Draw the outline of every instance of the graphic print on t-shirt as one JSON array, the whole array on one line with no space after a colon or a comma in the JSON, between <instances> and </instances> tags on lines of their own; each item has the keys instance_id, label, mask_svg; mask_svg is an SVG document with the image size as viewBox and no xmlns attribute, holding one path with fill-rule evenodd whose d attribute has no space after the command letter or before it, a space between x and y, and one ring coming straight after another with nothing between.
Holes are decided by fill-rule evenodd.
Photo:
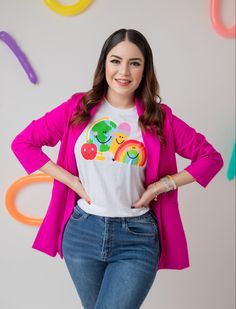
<instances>
[{"instance_id":1,"label":"graphic print on t-shirt","mask_svg":"<svg viewBox=\"0 0 236 309\"><path fill-rule=\"evenodd\" d=\"M126 122L122 122L119 124L117 124L108 117L102 117L91 123L86 132L86 141L81 147L81 151L82 157L86 160L111 160L115 161L119 163L125 163L131 165L139 166L143 166L147 160L147 156L144 144L137 140L133 139L129 139L131 132L131 126Z\"/></svg>"}]
</instances>

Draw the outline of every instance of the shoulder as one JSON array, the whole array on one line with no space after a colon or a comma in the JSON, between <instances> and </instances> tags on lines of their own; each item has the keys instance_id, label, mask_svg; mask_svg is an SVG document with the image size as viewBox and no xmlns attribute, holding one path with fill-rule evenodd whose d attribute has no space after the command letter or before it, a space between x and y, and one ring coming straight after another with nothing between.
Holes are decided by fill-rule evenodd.
<instances>
[{"instance_id":1,"label":"shoulder","mask_svg":"<svg viewBox=\"0 0 236 309\"><path fill-rule=\"evenodd\" d=\"M170 106L165 103L161 102L160 105L160 106L164 111L171 112L172 111L170 107Z\"/></svg>"},{"instance_id":2,"label":"shoulder","mask_svg":"<svg viewBox=\"0 0 236 309\"><path fill-rule=\"evenodd\" d=\"M161 102L160 105L160 106L165 113L166 118L167 118L171 119L172 117L172 110L170 106L165 103Z\"/></svg>"},{"instance_id":3,"label":"shoulder","mask_svg":"<svg viewBox=\"0 0 236 309\"><path fill-rule=\"evenodd\" d=\"M57 121L57 122L61 121L66 122L70 121L70 119L73 113L81 107L78 106L82 105L82 99L84 95L85 94L81 92L79 93L75 93L69 98L57 105L52 109L44 114L41 118L43 119L45 116L48 120L53 121Z\"/></svg>"},{"instance_id":4,"label":"shoulder","mask_svg":"<svg viewBox=\"0 0 236 309\"><path fill-rule=\"evenodd\" d=\"M70 97L55 108L54 110L57 111L58 116L59 116L63 117L69 121L72 116L78 109L82 108L82 99L85 93L83 92L77 92L79 93L75 93Z\"/></svg>"},{"instance_id":5,"label":"shoulder","mask_svg":"<svg viewBox=\"0 0 236 309\"><path fill-rule=\"evenodd\" d=\"M82 99L85 93L83 92L77 92L79 93L75 93L69 98L67 102L68 104L68 106L72 113L75 109L77 109L82 106Z\"/></svg>"}]
</instances>

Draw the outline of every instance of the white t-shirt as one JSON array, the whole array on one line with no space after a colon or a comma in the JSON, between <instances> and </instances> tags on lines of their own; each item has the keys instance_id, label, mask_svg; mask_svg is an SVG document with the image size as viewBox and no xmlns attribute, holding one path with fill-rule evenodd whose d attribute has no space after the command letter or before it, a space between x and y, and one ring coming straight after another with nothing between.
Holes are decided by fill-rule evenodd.
<instances>
[{"instance_id":1,"label":"white t-shirt","mask_svg":"<svg viewBox=\"0 0 236 309\"><path fill-rule=\"evenodd\" d=\"M147 155L140 128L138 126L138 116L135 106L128 109L122 109L113 107L106 99L100 103L99 108L79 137L75 145L75 155L81 182L91 201L90 205L82 198L78 200L78 205L85 211L92 214L109 217L129 217L142 215L147 212L150 208L131 208L132 203L139 200L145 190L144 186Z\"/></svg>"}]
</instances>

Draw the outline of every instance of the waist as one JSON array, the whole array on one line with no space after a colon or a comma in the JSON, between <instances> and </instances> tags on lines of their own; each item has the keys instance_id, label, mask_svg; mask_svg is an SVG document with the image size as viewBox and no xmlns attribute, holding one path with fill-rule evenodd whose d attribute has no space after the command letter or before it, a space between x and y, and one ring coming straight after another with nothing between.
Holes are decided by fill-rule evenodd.
<instances>
[{"instance_id":1,"label":"waist","mask_svg":"<svg viewBox=\"0 0 236 309\"><path fill-rule=\"evenodd\" d=\"M86 201L82 200L84 199L79 199L75 207L79 209L82 214L88 214L101 218L111 221L117 221L119 222L124 220L125 219L130 219L134 218L137 220L141 220L147 217L152 216L153 216L153 214L149 208L139 208L127 210L120 211L120 215L114 215L114 212L110 212L110 216L106 209L105 210L101 207L97 207L92 204L91 205L87 205Z\"/></svg>"}]
</instances>

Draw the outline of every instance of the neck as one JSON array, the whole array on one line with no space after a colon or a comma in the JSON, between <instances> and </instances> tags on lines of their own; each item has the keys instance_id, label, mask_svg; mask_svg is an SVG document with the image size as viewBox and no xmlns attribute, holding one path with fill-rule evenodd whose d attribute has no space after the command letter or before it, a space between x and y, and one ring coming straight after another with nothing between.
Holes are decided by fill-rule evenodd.
<instances>
[{"instance_id":1,"label":"neck","mask_svg":"<svg viewBox=\"0 0 236 309\"><path fill-rule=\"evenodd\" d=\"M129 96L125 95L127 96L120 95L116 93L112 93L112 92L108 90L106 96L105 96L107 100L108 100L110 104L117 108L127 109L132 107L135 105L134 100L134 96L133 94Z\"/></svg>"}]
</instances>

